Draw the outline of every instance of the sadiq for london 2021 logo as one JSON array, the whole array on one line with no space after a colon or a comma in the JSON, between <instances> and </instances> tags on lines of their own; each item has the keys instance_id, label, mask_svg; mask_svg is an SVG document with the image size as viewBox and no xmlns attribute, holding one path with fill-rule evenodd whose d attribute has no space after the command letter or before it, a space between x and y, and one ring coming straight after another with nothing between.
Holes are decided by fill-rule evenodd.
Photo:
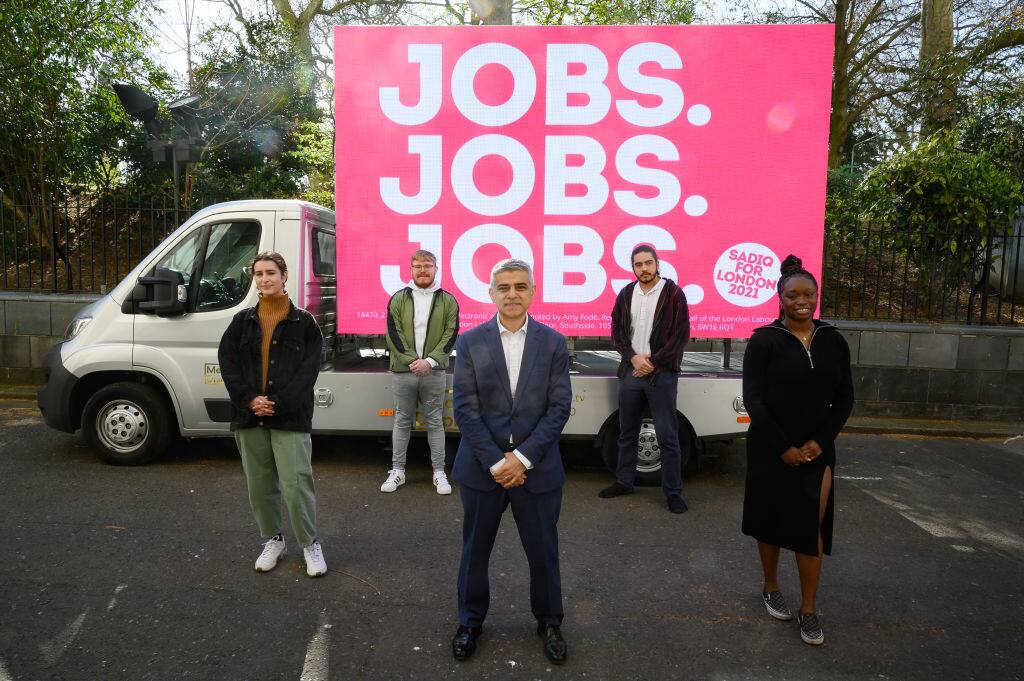
<instances>
[{"instance_id":1,"label":"sadiq for london 2021 logo","mask_svg":"<svg viewBox=\"0 0 1024 681\"><path fill-rule=\"evenodd\" d=\"M726 250L717 260L714 273L714 283L721 297L736 306L745 307L753 307L765 302L776 294L776 288L780 273L778 256L765 245L754 243L740 243Z\"/></svg>"}]
</instances>

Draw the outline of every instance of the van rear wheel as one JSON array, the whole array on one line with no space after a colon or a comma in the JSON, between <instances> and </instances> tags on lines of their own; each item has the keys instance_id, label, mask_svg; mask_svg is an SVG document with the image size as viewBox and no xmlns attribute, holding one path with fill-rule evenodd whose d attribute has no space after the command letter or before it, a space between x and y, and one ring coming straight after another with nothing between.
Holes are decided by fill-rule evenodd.
<instances>
[{"instance_id":1,"label":"van rear wheel","mask_svg":"<svg viewBox=\"0 0 1024 681\"><path fill-rule=\"evenodd\" d=\"M658 442L652 417L645 416L642 421L637 443L637 458L635 483L639 486L657 486L661 484L661 474L662 462L660 446ZM607 468L614 474L618 464L618 450L619 428L617 418L609 427L602 444L602 458ZM686 468L688 462L694 454L694 447L688 423L680 416L678 428L678 434L681 451L681 465Z\"/></svg>"},{"instance_id":2,"label":"van rear wheel","mask_svg":"<svg viewBox=\"0 0 1024 681\"><path fill-rule=\"evenodd\" d=\"M141 465L150 462L162 454L170 444L172 434L168 408L154 388L138 383L118 382L101 388L88 400L83 411L82 428L84 438L89 446L107 463L118 465Z\"/></svg>"}]
</instances>

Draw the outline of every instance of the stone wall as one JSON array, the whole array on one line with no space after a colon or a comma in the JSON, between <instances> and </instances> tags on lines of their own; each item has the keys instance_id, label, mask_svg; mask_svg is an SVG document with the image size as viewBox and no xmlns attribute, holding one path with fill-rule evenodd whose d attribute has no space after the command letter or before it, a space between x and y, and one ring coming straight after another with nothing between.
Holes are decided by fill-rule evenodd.
<instances>
[{"instance_id":1,"label":"stone wall","mask_svg":"<svg viewBox=\"0 0 1024 681\"><path fill-rule=\"evenodd\" d=\"M859 322L832 320L848 340L851 350L857 404L854 415L935 419L1024 421L1024 328ZM32 385L42 382L41 362L44 352L63 336L66 326L78 310L99 297L92 295L29 294L0 292L0 383ZM693 350L722 351L722 340L701 340L688 346ZM741 358L746 342L734 339L731 344L733 358ZM578 349L594 343L582 339L577 344Z\"/></svg>"},{"instance_id":2,"label":"stone wall","mask_svg":"<svg viewBox=\"0 0 1024 681\"><path fill-rule=\"evenodd\" d=\"M0 291L0 369L0 383L20 385L36 385L42 382L42 357L49 348L63 337L68 324L79 310L99 297L95 295L36 294Z\"/></svg>"},{"instance_id":3,"label":"stone wall","mask_svg":"<svg viewBox=\"0 0 1024 681\"><path fill-rule=\"evenodd\" d=\"M834 321L848 340L854 365L854 377L857 400L856 415L971 420L1024 420L1024 329L1007 327L935 325Z\"/></svg>"}]
</instances>

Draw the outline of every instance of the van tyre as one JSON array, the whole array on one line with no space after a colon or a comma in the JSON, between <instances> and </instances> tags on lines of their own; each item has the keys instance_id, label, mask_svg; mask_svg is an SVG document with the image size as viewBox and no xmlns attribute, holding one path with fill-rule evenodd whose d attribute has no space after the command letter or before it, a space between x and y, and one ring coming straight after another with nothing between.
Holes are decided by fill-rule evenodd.
<instances>
[{"instance_id":1,"label":"van tyre","mask_svg":"<svg viewBox=\"0 0 1024 681\"><path fill-rule=\"evenodd\" d=\"M172 427L169 408L155 389L141 383L119 382L101 388L87 402L83 411L82 426L83 436L88 445L107 463L118 465L142 465L150 462L162 454L169 446L172 438Z\"/></svg>"},{"instance_id":2,"label":"van tyre","mask_svg":"<svg viewBox=\"0 0 1024 681\"><path fill-rule=\"evenodd\" d=\"M644 415L637 444L638 448L635 483L639 486L661 486L661 462L660 447L657 441L653 420L650 416ZM616 414L614 421L609 426L602 443L602 457L606 467L614 474L618 464L618 442L620 431ZM679 417L678 434L681 450L681 464L685 471L693 471L692 459L696 458L690 428L684 419Z\"/></svg>"}]
</instances>

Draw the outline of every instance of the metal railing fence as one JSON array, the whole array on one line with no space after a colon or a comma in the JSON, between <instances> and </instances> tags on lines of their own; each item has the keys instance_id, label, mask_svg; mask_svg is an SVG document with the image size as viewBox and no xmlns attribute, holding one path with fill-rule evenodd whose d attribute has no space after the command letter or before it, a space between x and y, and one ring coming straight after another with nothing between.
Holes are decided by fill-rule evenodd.
<instances>
[{"instance_id":1,"label":"metal railing fence","mask_svg":"<svg viewBox=\"0 0 1024 681\"><path fill-rule=\"evenodd\" d=\"M821 315L825 318L901 322L935 322L1024 326L1024 208L1012 222L985 230L961 226L934 230L928 239L914 237L890 226L861 222L851 225L829 225L826 230L822 278ZM171 197L163 195L78 195L62 201L19 201L0 192L0 288L8 291L107 293L153 248L192 214L215 201L201 199L176 212Z\"/></svg>"},{"instance_id":2,"label":"metal railing fence","mask_svg":"<svg viewBox=\"0 0 1024 681\"><path fill-rule=\"evenodd\" d=\"M12 291L86 293L105 293L115 286L146 254L190 216L213 201L194 201L190 207L175 210L172 198L161 194L134 195L122 194L95 196L81 194L62 200L25 200L0 192L0 289Z\"/></svg>"},{"instance_id":3,"label":"metal railing fence","mask_svg":"<svg viewBox=\"0 0 1024 681\"><path fill-rule=\"evenodd\" d=\"M891 226L860 222L854 225L830 225L826 230L822 277L821 316L834 319L905 322L978 324L1024 326L1024 212L1023 208L1013 220L981 230L974 226L947 226L924 235L911 234Z\"/></svg>"}]
</instances>

